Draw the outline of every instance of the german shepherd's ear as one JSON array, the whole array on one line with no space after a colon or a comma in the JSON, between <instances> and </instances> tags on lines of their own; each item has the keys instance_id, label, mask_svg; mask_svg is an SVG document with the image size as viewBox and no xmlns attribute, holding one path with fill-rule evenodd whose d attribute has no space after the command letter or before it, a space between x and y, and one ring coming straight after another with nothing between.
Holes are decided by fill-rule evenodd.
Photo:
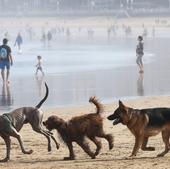
<instances>
[{"instance_id":1,"label":"german shepherd's ear","mask_svg":"<svg viewBox=\"0 0 170 169\"><path fill-rule=\"evenodd\" d=\"M126 110L126 106L124 105L122 101L119 100L119 108L123 110Z\"/></svg>"}]
</instances>

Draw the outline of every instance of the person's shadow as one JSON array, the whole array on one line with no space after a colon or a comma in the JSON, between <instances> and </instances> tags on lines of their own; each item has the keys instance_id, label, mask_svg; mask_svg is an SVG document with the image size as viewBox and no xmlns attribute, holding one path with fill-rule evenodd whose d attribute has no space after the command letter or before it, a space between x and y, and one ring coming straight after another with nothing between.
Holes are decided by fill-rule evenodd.
<instances>
[{"instance_id":1,"label":"person's shadow","mask_svg":"<svg viewBox=\"0 0 170 169\"><path fill-rule=\"evenodd\" d=\"M137 81L137 91L139 96L144 96L144 85L143 81L144 77L144 73L139 73L139 75Z\"/></svg>"},{"instance_id":2,"label":"person's shadow","mask_svg":"<svg viewBox=\"0 0 170 169\"><path fill-rule=\"evenodd\" d=\"M10 86L6 84L3 84L0 97L0 105L1 109L10 109L10 106L12 106L14 101L10 91Z\"/></svg>"}]
</instances>

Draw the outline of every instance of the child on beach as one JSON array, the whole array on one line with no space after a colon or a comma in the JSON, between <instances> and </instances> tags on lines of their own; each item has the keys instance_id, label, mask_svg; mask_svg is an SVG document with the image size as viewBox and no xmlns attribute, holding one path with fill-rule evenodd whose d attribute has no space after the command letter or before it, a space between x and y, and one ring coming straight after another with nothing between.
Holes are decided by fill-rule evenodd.
<instances>
[{"instance_id":1,"label":"child on beach","mask_svg":"<svg viewBox=\"0 0 170 169\"><path fill-rule=\"evenodd\" d=\"M137 57L136 62L139 67L139 73L143 73L144 72L143 67L143 65L142 58L144 54L143 49L144 49L143 44L142 40L143 42L143 37L142 36L138 36L138 43L136 49L136 55Z\"/></svg>"},{"instance_id":2,"label":"child on beach","mask_svg":"<svg viewBox=\"0 0 170 169\"><path fill-rule=\"evenodd\" d=\"M43 76L44 74L42 67L42 58L39 54L37 57L38 63L36 65L37 69L36 67L36 76L38 73L39 70L42 74Z\"/></svg>"}]
</instances>

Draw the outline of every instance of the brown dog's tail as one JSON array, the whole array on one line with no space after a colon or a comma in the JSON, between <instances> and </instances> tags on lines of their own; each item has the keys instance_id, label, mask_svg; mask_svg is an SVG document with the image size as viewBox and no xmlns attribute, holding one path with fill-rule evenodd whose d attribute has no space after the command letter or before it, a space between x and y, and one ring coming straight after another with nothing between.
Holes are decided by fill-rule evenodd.
<instances>
[{"instance_id":1,"label":"brown dog's tail","mask_svg":"<svg viewBox=\"0 0 170 169\"><path fill-rule=\"evenodd\" d=\"M46 93L44 97L38 104L39 105L36 105L37 110L39 108L40 108L43 103L44 103L48 96L49 92L48 86L47 85L45 81Z\"/></svg>"},{"instance_id":2,"label":"brown dog's tail","mask_svg":"<svg viewBox=\"0 0 170 169\"><path fill-rule=\"evenodd\" d=\"M103 105L97 100L95 96L94 97L90 97L89 102L94 104L95 105L97 109L96 113L99 114L103 112Z\"/></svg>"}]
</instances>

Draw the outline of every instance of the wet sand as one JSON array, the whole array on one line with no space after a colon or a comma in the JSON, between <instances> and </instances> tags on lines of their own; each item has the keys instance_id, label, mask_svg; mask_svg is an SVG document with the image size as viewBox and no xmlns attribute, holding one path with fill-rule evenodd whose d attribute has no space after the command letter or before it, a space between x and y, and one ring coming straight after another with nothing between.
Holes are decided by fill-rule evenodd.
<instances>
[{"instance_id":1,"label":"wet sand","mask_svg":"<svg viewBox=\"0 0 170 169\"><path fill-rule=\"evenodd\" d=\"M104 168L109 169L113 168L120 169L126 168L133 169L139 168L140 169L146 168L147 169L153 168L158 169L165 168L169 168L169 160L170 156L169 153L164 157L160 158L156 158L156 155L161 152L164 148L163 142L161 139L161 135L156 136L149 139L148 145L155 146L156 150L148 152L140 150L136 158L132 159L126 159L131 154L134 143L134 137L129 131L126 127L121 124L113 127L112 122L107 120L106 117L112 113L116 109L118 105L117 100L109 104L105 104L105 111L102 115L104 119L104 128L107 133L112 133L114 137L114 147L110 152L108 149L108 145L106 141L102 139L102 143L103 147L100 153L95 160L90 159L77 144L74 144L74 148L76 153L76 160L72 161L63 161L63 157L68 156L68 150L65 145L61 142L54 130L54 134L58 141L60 142L61 146L59 150L56 149L53 142L52 152L48 153L47 150L47 140L42 136L32 131L31 127L29 125L25 125L21 131L26 149L33 149L34 151L32 155L23 155L20 150L18 142L12 138L11 161L4 164L0 164L1 169L8 169L6 168L15 169L19 168L28 169L51 169L55 168L64 169L77 169L75 168L84 169L90 169L88 168L100 169ZM84 106L64 107L56 108L42 109L44 112L44 119L53 114L57 115L67 120L74 116L79 115L95 112L95 106L88 104L90 105ZM123 101L125 105L135 108L158 107L169 107L170 103L170 96L162 96L156 97L144 97L140 99L124 100ZM5 154L5 148L4 144L2 140L0 140L0 144L1 150L0 158L3 158ZM96 149L93 144L88 140L93 151Z\"/></svg>"},{"instance_id":2,"label":"wet sand","mask_svg":"<svg viewBox=\"0 0 170 169\"><path fill-rule=\"evenodd\" d=\"M80 71L76 68L74 71L66 72L59 72L53 67L54 73L48 73L48 67L50 68L50 64L45 66L46 71L45 78L40 75L37 78L34 74L35 68L31 64L32 68L27 71L27 67L23 68L22 67L16 71L13 69L19 67L20 63L21 62L17 61L13 64L18 64L18 65L11 69L11 76L10 78L11 82L9 86L3 86L1 82L0 87L0 108L2 112L11 110L17 107L26 106L35 106L44 95L44 81L46 81L49 87L50 92L49 96L43 107L49 107L77 105L81 105L86 104L89 97L95 95L101 99L105 103L122 98L135 98L144 96L161 95L169 95L170 91L170 80L169 76L170 72L169 66L170 60L169 54L170 52L169 47L169 43L170 39L166 38L157 38L154 40L149 38L145 41L146 45L146 51L154 54L153 60L147 62L148 57L145 53L143 60L144 60L144 74L138 73L138 69L135 60L135 56L132 65L123 65L119 67L115 67L113 62L113 66L107 68L107 65L98 69L94 70L86 70ZM30 63L23 59L23 63L28 66ZM24 54L20 57L30 57ZM84 64L88 69L88 64ZM34 60L34 55L31 56ZM59 62L57 67L60 67ZM75 64L71 62L72 66ZM57 60L54 62L57 63Z\"/></svg>"},{"instance_id":3,"label":"wet sand","mask_svg":"<svg viewBox=\"0 0 170 169\"><path fill-rule=\"evenodd\" d=\"M0 83L0 109L2 113L24 105L29 106L36 105L43 96L44 94L44 88L43 84L44 80L48 83L50 91L49 97L47 101L43 106L48 107L79 105L85 104L91 95L95 95L101 99L104 103L121 98L131 98L151 95L168 95L170 92L170 80L169 76L170 72L169 65L170 61L169 52L170 54L169 44L170 40L168 30L169 18L160 18L160 21L166 20L167 24L159 23L157 26L155 39L151 37L151 29L157 18L135 18L114 20L114 18L105 18L101 17L93 18L73 18L69 19L63 18L24 18L0 18L8 28L16 32L21 28L22 32L27 24L32 27L35 31L39 33L35 38L32 47L27 47L32 43L29 41L25 41L23 47L29 48L25 54L23 49L23 55L17 55L15 48L13 49L14 53L14 65L11 70L10 85L6 87ZM110 62L109 66L102 67L81 71L77 70L69 72L63 72L57 69L62 63L66 68L71 65L78 64L77 62L71 63L67 62L66 67L65 62L59 62L56 60L53 66L51 62L44 66L46 70L45 78L37 77L34 76L36 59L36 54L42 54L44 61L44 65L48 60L48 56L53 49L48 49L42 50L42 45L38 36L40 33L44 25L46 29L58 25L60 22L62 26L73 28L81 26L86 29L86 26L99 29L98 33L101 34L102 38L96 36L93 40L89 42L89 48L85 48L90 54L88 57L90 58L98 52L97 54L104 49L104 53L110 53L106 57L110 57L110 55L115 54L115 57L119 57L114 52L115 47L124 52L124 56L126 57L127 48L130 48L134 56L133 63L127 63L115 67L114 62L112 68L112 59ZM135 60L135 55L136 37L142 29L142 23L149 28L149 36L144 40L145 46L144 64L145 68L144 74L139 74ZM131 37L125 37L123 33L117 35L117 37L112 37L108 43L106 29L114 23L119 26L120 31L122 24L129 25L135 30ZM74 36L70 43L65 45L69 48L64 48L65 54L71 57L72 48L70 47L75 41ZM59 50L63 47L56 45L61 45L64 40L60 42L56 41L54 42L55 50ZM155 55L148 62L149 54L147 53ZM100 28L104 28L105 31L100 32ZM35 42L39 41L39 46L37 47ZM88 62L83 66L88 68ZM55 71L49 71L52 66ZM18 59L15 63L15 54ZM11 38L10 44L12 47L12 36ZM57 52L56 55L56 57L60 56ZM91 66L95 66L95 61ZM106 45L106 49L102 47ZM113 45L111 53L110 49ZM36 22L39 21L39 26ZM103 60L103 65L106 63ZM14 35L9 31L10 34Z\"/></svg>"}]
</instances>

